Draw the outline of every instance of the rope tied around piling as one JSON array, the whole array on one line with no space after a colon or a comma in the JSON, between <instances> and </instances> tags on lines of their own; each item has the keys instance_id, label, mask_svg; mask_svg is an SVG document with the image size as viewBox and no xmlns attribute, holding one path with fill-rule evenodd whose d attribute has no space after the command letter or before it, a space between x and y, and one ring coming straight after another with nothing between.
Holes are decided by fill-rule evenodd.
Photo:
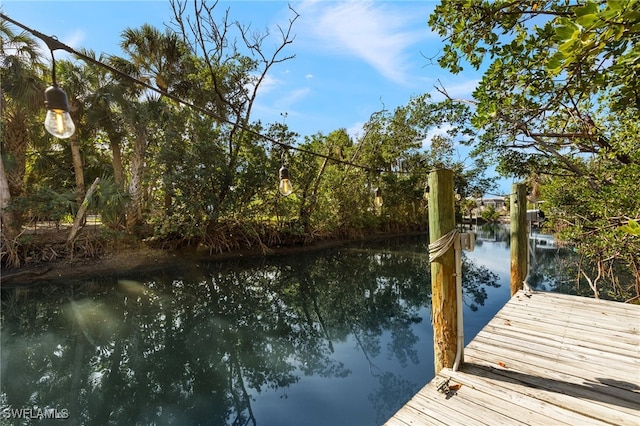
<instances>
[{"instance_id":1,"label":"rope tied around piling","mask_svg":"<svg viewBox=\"0 0 640 426\"><path fill-rule=\"evenodd\" d=\"M445 254L454 244L455 241L458 234L458 230L454 228L446 234L442 236L434 242L428 245L429 255L429 259L430 263L434 262L438 258Z\"/></svg>"},{"instance_id":2,"label":"rope tied around piling","mask_svg":"<svg viewBox=\"0 0 640 426\"><path fill-rule=\"evenodd\" d=\"M432 263L447 252L450 248L454 247L455 273L455 277L456 323L456 356L452 367L453 371L457 371L463 359L464 335L463 327L462 286L461 255L460 237L457 228L453 229L428 246L429 252L429 261ZM432 316L435 312L432 308Z\"/></svg>"}]
</instances>

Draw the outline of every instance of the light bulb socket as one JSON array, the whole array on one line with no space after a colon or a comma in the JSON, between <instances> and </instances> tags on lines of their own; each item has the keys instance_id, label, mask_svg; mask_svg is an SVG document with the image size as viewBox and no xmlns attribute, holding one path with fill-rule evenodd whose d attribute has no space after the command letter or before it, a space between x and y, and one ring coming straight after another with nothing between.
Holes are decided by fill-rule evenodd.
<instances>
[{"instance_id":1,"label":"light bulb socket","mask_svg":"<svg viewBox=\"0 0 640 426\"><path fill-rule=\"evenodd\" d=\"M44 93L45 97L45 108L48 110L61 110L67 112L69 112L68 98L65 92L58 86L54 85L47 88Z\"/></svg>"},{"instance_id":2,"label":"light bulb socket","mask_svg":"<svg viewBox=\"0 0 640 426\"><path fill-rule=\"evenodd\" d=\"M282 166L279 171L279 178L280 180L287 179L287 180L290 179L290 174L288 168L284 166Z\"/></svg>"},{"instance_id":3,"label":"light bulb socket","mask_svg":"<svg viewBox=\"0 0 640 426\"><path fill-rule=\"evenodd\" d=\"M383 196L381 194L381 189L378 187L377 187L374 192L375 192L375 197L379 197Z\"/></svg>"}]
</instances>

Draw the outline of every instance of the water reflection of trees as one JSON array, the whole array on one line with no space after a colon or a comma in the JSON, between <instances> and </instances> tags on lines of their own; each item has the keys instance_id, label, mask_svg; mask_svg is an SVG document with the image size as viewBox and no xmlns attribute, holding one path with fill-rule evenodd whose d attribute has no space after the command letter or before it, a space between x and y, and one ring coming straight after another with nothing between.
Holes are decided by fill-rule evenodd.
<instances>
[{"instance_id":1,"label":"water reflection of trees","mask_svg":"<svg viewBox=\"0 0 640 426\"><path fill-rule=\"evenodd\" d=\"M552 245L546 244L538 245L535 238L529 240L530 266L529 274L527 281L533 289L590 297L594 296L593 290L580 271L585 269L587 276L598 276L598 272L594 265L584 264L578 255L574 253L568 245ZM484 225L475 229L477 245L490 244L499 244L508 249L510 245L509 225ZM599 297L615 300L621 300L620 284L602 275L598 283ZM632 280L633 278L625 274L620 269L613 276L621 282ZM532 232L538 235L546 235L540 229L533 227Z\"/></svg>"},{"instance_id":2,"label":"water reflection of trees","mask_svg":"<svg viewBox=\"0 0 640 426\"><path fill-rule=\"evenodd\" d=\"M478 265L463 255L462 260L463 292L463 299L470 310L477 311L479 306L483 306L488 296L487 287L500 288L498 281L499 277L496 273L489 271L486 267Z\"/></svg>"},{"instance_id":3,"label":"water reflection of trees","mask_svg":"<svg viewBox=\"0 0 640 426\"><path fill-rule=\"evenodd\" d=\"M192 264L163 270L136 280L104 280L17 290L3 290L2 331L2 405L16 408L39 407L69 408L71 424L154 424L257 424L251 402L264 390L279 389L286 398L286 389L303 376L344 377L352 372L333 357L335 344L353 338L379 385L368 394L381 422L398 408L408 388L414 390L417 385L377 366L375 360L384 348L401 366L418 363L417 338L411 326L421 321L420 310L430 304L430 280L424 240L416 240L414 244L350 247L319 254L257 260L250 264L230 263ZM467 261L465 265L465 292L475 306L482 305L487 296L484 286L495 286L495 276Z\"/></svg>"}]
</instances>

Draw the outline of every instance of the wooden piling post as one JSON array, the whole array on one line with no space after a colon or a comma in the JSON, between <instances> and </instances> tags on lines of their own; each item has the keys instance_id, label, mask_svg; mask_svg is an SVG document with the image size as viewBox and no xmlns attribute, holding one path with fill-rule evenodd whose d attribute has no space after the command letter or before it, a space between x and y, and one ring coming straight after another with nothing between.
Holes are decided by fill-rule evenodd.
<instances>
[{"instance_id":1,"label":"wooden piling post","mask_svg":"<svg viewBox=\"0 0 640 426\"><path fill-rule=\"evenodd\" d=\"M454 364L456 352L457 310L457 300L454 249L453 245L444 255L431 262L432 310L432 319L434 334L434 362L436 374L445 367L451 368ZM434 242L455 228L453 171L445 169L431 171L428 180L429 188L428 207L430 244Z\"/></svg>"},{"instance_id":2,"label":"wooden piling post","mask_svg":"<svg viewBox=\"0 0 640 426\"><path fill-rule=\"evenodd\" d=\"M527 275L529 259L528 258L528 231L526 217L527 207L526 192L526 188L525 184L520 183L512 185L512 191L510 203L510 245L511 249L510 254L510 287L512 296L519 290L523 289L523 283Z\"/></svg>"}]
</instances>

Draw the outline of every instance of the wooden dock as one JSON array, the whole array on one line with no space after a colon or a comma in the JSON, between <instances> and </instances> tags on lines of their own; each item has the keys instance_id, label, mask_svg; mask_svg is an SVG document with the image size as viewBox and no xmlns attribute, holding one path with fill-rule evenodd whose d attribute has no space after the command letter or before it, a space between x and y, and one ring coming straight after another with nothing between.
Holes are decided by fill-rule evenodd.
<instances>
[{"instance_id":1,"label":"wooden dock","mask_svg":"<svg viewBox=\"0 0 640 426\"><path fill-rule=\"evenodd\" d=\"M389 420L385 425L503 425L518 424L541 425L640 425L640 306L567 295L537 292L528 297L519 291L465 348L463 366L456 372L445 368Z\"/></svg>"}]
</instances>

